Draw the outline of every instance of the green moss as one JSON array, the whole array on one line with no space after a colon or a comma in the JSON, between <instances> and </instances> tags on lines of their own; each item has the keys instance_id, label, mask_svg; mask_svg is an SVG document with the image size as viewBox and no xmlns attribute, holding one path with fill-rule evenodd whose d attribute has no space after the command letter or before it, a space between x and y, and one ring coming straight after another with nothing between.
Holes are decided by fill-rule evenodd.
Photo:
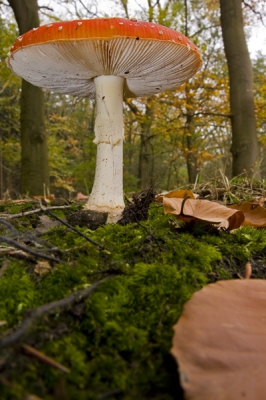
<instances>
[{"instance_id":1,"label":"green moss","mask_svg":"<svg viewBox=\"0 0 266 400\"><path fill-rule=\"evenodd\" d=\"M212 280L232 278L237 273L242 273L246 260L266 262L266 231L249 228L240 229L234 233L222 232L211 233L204 227L195 232L192 227L180 229L171 223L173 217L164 215L161 207L152 205L149 220L125 226L109 225L93 231L83 228L78 229L103 246L106 250L101 250L64 226L50 230L44 237L66 252L62 256L64 263L54 266L51 272L43 276L35 275L32 266L25 261L9 261L9 266L0 280L0 320L7 320L9 327L16 328L22 317L23 311L65 297L74 291L84 288L110 271L117 274L103 284L84 302L63 311L59 310L38 321L33 331L29 331L25 341L72 370L69 375L18 354L12 365L5 373L6 378L15 384L12 389L4 386L2 400L20 398L16 391L27 391L49 400L60 398L68 400L74 399L95 400L105 393L115 390L120 393L108 398L128 400L140 399L169 400L177 398L178 380L176 365L169 354L173 332L172 327L179 318L184 304L195 292Z\"/></svg>"},{"instance_id":2,"label":"green moss","mask_svg":"<svg viewBox=\"0 0 266 400\"><path fill-rule=\"evenodd\" d=\"M35 306L35 296L36 296L34 284L31 279L25 267L22 262L13 261L9 263L5 275L0 280L0 320L7 321L8 325L14 325L21 319L23 314L26 309L31 308Z\"/></svg>"}]
</instances>

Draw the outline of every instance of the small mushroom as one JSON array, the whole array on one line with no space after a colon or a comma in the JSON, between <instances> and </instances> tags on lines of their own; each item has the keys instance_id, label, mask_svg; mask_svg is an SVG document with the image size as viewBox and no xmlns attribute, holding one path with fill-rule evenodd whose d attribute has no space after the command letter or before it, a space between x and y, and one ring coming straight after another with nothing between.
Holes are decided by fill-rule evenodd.
<instances>
[{"instance_id":1,"label":"small mushroom","mask_svg":"<svg viewBox=\"0 0 266 400\"><path fill-rule=\"evenodd\" d=\"M159 92L175 89L194 75L200 67L202 62L199 51L195 45L180 33L160 25L140 21L136 24L129 20L121 18L104 18L100 19L82 20L53 23L28 32L16 41L7 60L7 64L15 73L34 85L56 92L96 99L95 142L97 146L97 159L94 186L85 208L109 213L109 222L115 222L120 216L124 208L123 191L123 141L124 137L123 118L123 98L132 97L149 96Z\"/></svg>"}]
</instances>

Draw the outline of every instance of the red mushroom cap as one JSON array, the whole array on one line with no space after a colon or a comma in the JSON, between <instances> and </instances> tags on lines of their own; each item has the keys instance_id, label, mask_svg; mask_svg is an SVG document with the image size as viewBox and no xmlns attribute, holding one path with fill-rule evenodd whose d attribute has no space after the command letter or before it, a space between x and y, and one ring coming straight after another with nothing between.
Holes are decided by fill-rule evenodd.
<instances>
[{"instance_id":1,"label":"red mushroom cap","mask_svg":"<svg viewBox=\"0 0 266 400\"><path fill-rule=\"evenodd\" d=\"M198 49L191 41L182 34L176 31L158 24L120 18L103 18L101 19L79 20L51 23L34 29L19 37L12 47L7 60L9 67L18 75L35 85L57 92L93 98L95 94L94 78L101 75L113 75L125 78L125 97L147 96L167 90L171 90L181 85L195 74L201 66L202 60Z\"/></svg>"}]
</instances>

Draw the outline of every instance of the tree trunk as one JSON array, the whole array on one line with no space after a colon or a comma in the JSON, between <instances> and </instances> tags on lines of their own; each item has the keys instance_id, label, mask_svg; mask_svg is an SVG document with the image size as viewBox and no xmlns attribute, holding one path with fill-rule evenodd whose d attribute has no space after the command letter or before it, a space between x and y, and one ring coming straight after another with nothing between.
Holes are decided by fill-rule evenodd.
<instances>
[{"instance_id":1,"label":"tree trunk","mask_svg":"<svg viewBox=\"0 0 266 400\"><path fill-rule=\"evenodd\" d=\"M153 176L153 154L151 142L152 136L150 131L152 122L152 110L149 97L146 102L146 110L143 116L143 120L140 124L141 128L140 153L139 154L139 180L142 191L146 189L152 184Z\"/></svg>"},{"instance_id":2,"label":"tree trunk","mask_svg":"<svg viewBox=\"0 0 266 400\"><path fill-rule=\"evenodd\" d=\"M188 110L187 112L186 131L186 141L187 153L186 158L189 183L195 183L197 176L199 172L198 164L197 149L195 149L195 141L193 137L193 116L189 114Z\"/></svg>"},{"instance_id":3,"label":"tree trunk","mask_svg":"<svg viewBox=\"0 0 266 400\"><path fill-rule=\"evenodd\" d=\"M230 105L232 117L232 148L231 148L233 159L233 177L245 172L250 176L259 176L259 172L254 169L256 161L258 161L259 149L256 131L256 127L253 92L253 73L252 66L244 35L242 9L242 0L220 0L221 22L223 38L229 73L230 89Z\"/></svg>"},{"instance_id":4,"label":"tree trunk","mask_svg":"<svg viewBox=\"0 0 266 400\"><path fill-rule=\"evenodd\" d=\"M48 189L49 185L48 154L44 118L44 94L41 89L23 80L22 83L21 106L21 147L22 151L21 162L21 187L22 193L26 193L32 195L42 195L44 184ZM8 0L13 10L19 29L21 35L35 27L39 26L38 7L37 0Z\"/></svg>"},{"instance_id":5,"label":"tree trunk","mask_svg":"<svg viewBox=\"0 0 266 400\"><path fill-rule=\"evenodd\" d=\"M187 153L186 154L186 160L188 176L189 183L195 183L197 176L199 172L198 163L197 151L194 136L194 132L193 115L191 112L191 104L188 85L186 84L185 90L186 96L186 119L185 132ZM185 21L185 25L184 29L185 33L185 36L189 37L189 30L188 11L188 7L187 0L184 0Z\"/></svg>"}]
</instances>

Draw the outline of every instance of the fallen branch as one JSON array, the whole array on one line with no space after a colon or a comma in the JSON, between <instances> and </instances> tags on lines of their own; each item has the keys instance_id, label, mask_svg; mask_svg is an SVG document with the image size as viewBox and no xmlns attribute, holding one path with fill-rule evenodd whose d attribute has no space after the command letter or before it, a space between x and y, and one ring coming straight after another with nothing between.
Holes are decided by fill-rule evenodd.
<instances>
[{"instance_id":1,"label":"fallen branch","mask_svg":"<svg viewBox=\"0 0 266 400\"><path fill-rule=\"evenodd\" d=\"M6 219L10 219L22 217L38 213L42 212L43 210L42 208L38 208L38 209L27 211L15 214L2 214L1 212L1 218ZM64 209L66 209L72 207L70 206L52 206L45 209L49 210Z\"/></svg>"},{"instance_id":2,"label":"fallen branch","mask_svg":"<svg viewBox=\"0 0 266 400\"><path fill-rule=\"evenodd\" d=\"M14 331L10 334L0 340L0 348L7 348L15 344L24 338L33 324L37 319L46 315L53 311L58 309L62 310L73 304L78 303L90 296L104 281L111 277L107 277L103 279L96 282L90 286L82 290L73 293L67 297L50 303L45 304L35 309L27 310L27 315L22 321L19 327Z\"/></svg>"},{"instance_id":3,"label":"fallen branch","mask_svg":"<svg viewBox=\"0 0 266 400\"><path fill-rule=\"evenodd\" d=\"M105 247L100 244L87 236L87 235L77 229L73 226L69 224L65 221L60 218L54 214L47 208L44 207L40 201L40 204L42 211L51 216L67 227L75 232L84 238L92 244L99 247L102 250L107 250Z\"/></svg>"},{"instance_id":4,"label":"fallen branch","mask_svg":"<svg viewBox=\"0 0 266 400\"><path fill-rule=\"evenodd\" d=\"M60 253L60 254L64 253L62 251L47 241L37 237L31 233L30 232L26 232L22 233L17 230L13 225L3 219L0 218L0 224L4 225L5 226L10 230L13 235L13 239L11 240L23 237L25 237L27 241L28 240L36 244L43 245L47 246L51 251L55 251Z\"/></svg>"},{"instance_id":5,"label":"fallen branch","mask_svg":"<svg viewBox=\"0 0 266 400\"><path fill-rule=\"evenodd\" d=\"M58 263L63 263L63 261L62 260L48 255L42 254L36 251L35 251L28 247L22 245L16 241L12 239L2 236L0 236L0 242L4 242L17 248L35 256L41 258Z\"/></svg>"}]
</instances>

